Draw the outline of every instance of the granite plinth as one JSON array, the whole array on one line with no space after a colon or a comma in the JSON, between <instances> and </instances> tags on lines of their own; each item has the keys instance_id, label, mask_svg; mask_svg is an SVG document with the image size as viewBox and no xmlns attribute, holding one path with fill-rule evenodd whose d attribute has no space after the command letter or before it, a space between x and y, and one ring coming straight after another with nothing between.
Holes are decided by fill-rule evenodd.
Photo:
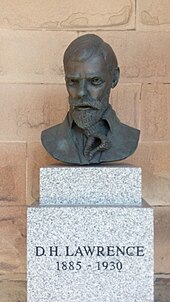
<instances>
[{"instance_id":1,"label":"granite plinth","mask_svg":"<svg viewBox=\"0 0 170 302\"><path fill-rule=\"evenodd\" d=\"M57 207L51 207L29 208L28 211L28 280L28 302L90 302L153 302L153 212L151 208L133 207L124 207L102 206L95 207L85 206L65 206Z\"/></svg>"},{"instance_id":2,"label":"granite plinth","mask_svg":"<svg viewBox=\"0 0 170 302\"><path fill-rule=\"evenodd\" d=\"M88 205L103 205L101 204L110 205L141 205L141 168L123 165L113 165L90 166L53 166L40 169L40 205L49 205L72 204L76 205L81 204Z\"/></svg>"}]
</instances>

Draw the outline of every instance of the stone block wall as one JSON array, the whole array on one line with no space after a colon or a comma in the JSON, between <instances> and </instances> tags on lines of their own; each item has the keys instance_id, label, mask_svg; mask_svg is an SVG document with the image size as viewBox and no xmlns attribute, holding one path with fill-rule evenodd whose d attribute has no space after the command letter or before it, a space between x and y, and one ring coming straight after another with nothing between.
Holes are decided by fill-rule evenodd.
<instances>
[{"instance_id":1,"label":"stone block wall","mask_svg":"<svg viewBox=\"0 0 170 302\"><path fill-rule=\"evenodd\" d=\"M62 121L68 109L67 94L64 83L62 60L63 53L68 44L75 38L86 33L95 33L111 44L117 55L121 71L121 77L119 85L112 91L110 101L122 121L141 129L141 137L139 146L135 154L124 161L143 167L143 197L154 207L155 217L155 273L162 276L170 274L170 50L170 0L109 0L105 1L53 0L46 1L38 0L0 0L0 110L1 114L0 123L0 269L0 302L26 302L26 208L38 200L39 192L39 168L55 162L42 147L40 141L40 133L44 129Z\"/></svg>"}]
</instances>

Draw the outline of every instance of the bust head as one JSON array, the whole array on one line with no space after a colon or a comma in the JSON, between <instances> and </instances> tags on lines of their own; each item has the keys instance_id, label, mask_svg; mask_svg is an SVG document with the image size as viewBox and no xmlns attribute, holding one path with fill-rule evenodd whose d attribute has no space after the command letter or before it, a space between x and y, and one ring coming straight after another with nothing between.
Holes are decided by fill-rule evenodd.
<instances>
[{"instance_id":1,"label":"bust head","mask_svg":"<svg viewBox=\"0 0 170 302\"><path fill-rule=\"evenodd\" d=\"M110 89L117 85L119 78L119 69L116 57L111 47L98 36L92 34L88 34L78 38L71 43L66 50L64 56L64 65L66 85L69 95L70 113L73 119L78 126L83 129L87 129L99 121L109 104L109 99Z\"/></svg>"}]
</instances>

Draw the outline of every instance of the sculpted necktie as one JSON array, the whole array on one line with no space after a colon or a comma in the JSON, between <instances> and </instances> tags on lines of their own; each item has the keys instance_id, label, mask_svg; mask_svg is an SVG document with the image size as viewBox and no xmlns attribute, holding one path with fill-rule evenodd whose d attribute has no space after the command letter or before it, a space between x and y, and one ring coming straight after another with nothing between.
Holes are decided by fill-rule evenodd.
<instances>
[{"instance_id":1,"label":"sculpted necktie","mask_svg":"<svg viewBox=\"0 0 170 302\"><path fill-rule=\"evenodd\" d=\"M84 156L85 156L87 160L91 160L95 154L95 153L99 151L100 152L104 151L110 148L111 146L111 142L110 142L105 134L97 133L96 133L92 131L85 130L84 133L87 137L87 141L84 150Z\"/></svg>"},{"instance_id":2,"label":"sculpted necktie","mask_svg":"<svg viewBox=\"0 0 170 302\"><path fill-rule=\"evenodd\" d=\"M74 122L73 125L73 139L79 151L79 153L80 157L82 152L82 156L84 155L87 160L90 161L97 152L102 152L110 148L111 147L111 143L107 137L107 134L109 130L109 127L107 122L103 120L101 120L96 124L87 129L82 129L78 127Z\"/></svg>"}]
</instances>

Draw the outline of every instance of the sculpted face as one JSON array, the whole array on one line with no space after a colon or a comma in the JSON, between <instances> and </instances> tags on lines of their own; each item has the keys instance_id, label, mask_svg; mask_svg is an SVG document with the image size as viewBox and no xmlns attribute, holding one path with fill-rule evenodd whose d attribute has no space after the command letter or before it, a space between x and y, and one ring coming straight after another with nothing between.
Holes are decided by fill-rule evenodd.
<instances>
[{"instance_id":1,"label":"sculpted face","mask_svg":"<svg viewBox=\"0 0 170 302\"><path fill-rule=\"evenodd\" d=\"M105 62L102 56L99 55L97 56L94 55L85 61L73 61L69 60L65 68L65 74L66 84L69 95L70 112L74 121L80 128L85 129L90 127L98 121L99 121L107 107L108 107L110 90L112 86L112 77L111 72L109 72Z\"/></svg>"}]
</instances>

